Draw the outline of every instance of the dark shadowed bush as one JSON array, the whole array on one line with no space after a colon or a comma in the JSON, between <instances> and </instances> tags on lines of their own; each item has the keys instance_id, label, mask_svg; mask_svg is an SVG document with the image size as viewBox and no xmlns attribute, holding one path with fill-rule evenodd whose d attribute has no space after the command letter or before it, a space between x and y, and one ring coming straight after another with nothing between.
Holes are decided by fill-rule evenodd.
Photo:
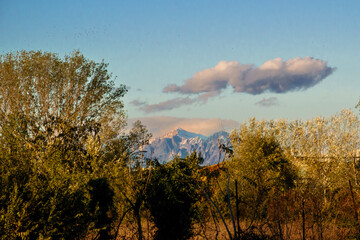
<instances>
[{"instance_id":1,"label":"dark shadowed bush","mask_svg":"<svg viewBox=\"0 0 360 240\"><path fill-rule=\"evenodd\" d=\"M155 236L155 239L161 240L170 239L187 239L192 236L193 224L198 214L195 205L198 199L196 173L198 170L198 159L195 153L185 159L176 158L172 161L164 165L157 164L151 175L151 180L147 190L147 204L152 216L153 221L157 229Z\"/></svg>"}]
</instances>

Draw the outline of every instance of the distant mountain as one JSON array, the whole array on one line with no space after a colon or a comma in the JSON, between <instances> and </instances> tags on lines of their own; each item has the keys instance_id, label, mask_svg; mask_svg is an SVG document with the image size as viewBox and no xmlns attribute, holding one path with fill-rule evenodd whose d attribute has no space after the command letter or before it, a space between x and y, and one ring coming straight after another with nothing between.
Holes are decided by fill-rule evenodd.
<instances>
[{"instance_id":1,"label":"distant mountain","mask_svg":"<svg viewBox=\"0 0 360 240\"><path fill-rule=\"evenodd\" d=\"M189 132L183 129L179 128L168 133L161 137L156 138L151 140L149 145L143 148L146 151L145 156L148 158L157 159L161 162L167 162L173 159L177 155L184 159L189 153L191 153L196 150L198 153L201 152L204 159L203 165L210 165L218 163L219 159L219 154L218 139L223 143L228 143L229 134L224 131L218 132L208 137L200 134ZM223 157L223 153L220 159L224 158Z\"/></svg>"}]
</instances>

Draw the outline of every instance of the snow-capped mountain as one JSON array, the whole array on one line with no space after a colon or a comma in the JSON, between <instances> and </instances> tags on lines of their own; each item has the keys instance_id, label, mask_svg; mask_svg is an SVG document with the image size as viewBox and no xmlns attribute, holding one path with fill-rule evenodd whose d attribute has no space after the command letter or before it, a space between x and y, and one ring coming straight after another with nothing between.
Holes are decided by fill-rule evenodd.
<instances>
[{"instance_id":1,"label":"snow-capped mountain","mask_svg":"<svg viewBox=\"0 0 360 240\"><path fill-rule=\"evenodd\" d=\"M143 148L146 151L145 156L148 158L157 159L161 162L166 162L171 160L177 155L184 159L189 153L192 153L194 151L201 152L204 159L203 165L209 165L213 164L218 163L219 159L219 148L218 139L223 143L227 143L228 141L229 134L224 131L218 132L208 137L200 134L189 132L183 129L179 128L170 132L166 134L162 137L156 138L151 140L149 145ZM221 161L224 156L221 156Z\"/></svg>"},{"instance_id":2,"label":"snow-capped mountain","mask_svg":"<svg viewBox=\"0 0 360 240\"><path fill-rule=\"evenodd\" d=\"M180 136L180 137L188 139L193 138L198 138L196 137L203 139L207 139L207 137L203 135L195 133L189 132L181 128L174 130L168 133L161 138L171 138L176 135Z\"/></svg>"}]
</instances>

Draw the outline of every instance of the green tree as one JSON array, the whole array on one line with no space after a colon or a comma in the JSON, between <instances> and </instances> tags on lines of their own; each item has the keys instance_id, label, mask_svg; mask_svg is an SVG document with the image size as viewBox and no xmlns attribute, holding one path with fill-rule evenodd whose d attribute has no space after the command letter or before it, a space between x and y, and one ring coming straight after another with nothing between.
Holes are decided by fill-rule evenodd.
<instances>
[{"instance_id":1,"label":"green tree","mask_svg":"<svg viewBox=\"0 0 360 240\"><path fill-rule=\"evenodd\" d=\"M157 163L154 170L152 170L151 180L147 189L147 205L152 215L152 218L157 228L155 239L175 239L189 239L192 235L193 224L198 215L196 207L196 203L199 198L198 189L198 185L199 183L197 178L198 172L198 165L201 161L201 155L199 158L195 152L183 159L177 157L169 163L162 165Z\"/></svg>"},{"instance_id":2,"label":"green tree","mask_svg":"<svg viewBox=\"0 0 360 240\"><path fill-rule=\"evenodd\" d=\"M0 239L75 239L82 238L90 231L99 232L102 239L108 239L113 219L107 217L113 207L113 193L109 177L114 163L105 158L107 146L114 142L125 123L125 116L121 99L126 91L125 86L115 87L105 63L96 63L87 59L77 51L61 59L56 54L38 51L22 52L0 55ZM97 193L100 187L104 192L101 196Z\"/></svg>"},{"instance_id":3,"label":"green tree","mask_svg":"<svg viewBox=\"0 0 360 240\"><path fill-rule=\"evenodd\" d=\"M242 206L242 212L245 219L256 221L262 221L268 218L268 210L272 200L278 201L280 193L294 187L295 180L297 175L294 167L288 159L284 156L283 151L279 143L269 132L265 130L261 124L259 125L253 120L249 125L243 124L238 131L233 131L231 135L231 144L233 148L233 157L228 161L227 166L231 179L239 184L239 189ZM278 229L281 238L281 227L279 222Z\"/></svg>"},{"instance_id":4,"label":"green tree","mask_svg":"<svg viewBox=\"0 0 360 240\"><path fill-rule=\"evenodd\" d=\"M234 149L235 154L244 156L238 158L238 162L249 157L241 153L239 146L243 143L243 139L248 139L247 135L258 136L273 139L281 150L283 158L290 162L290 165L296 166L298 172L293 191L280 191L279 198L273 195L273 190L269 191L264 203L265 209L272 210L272 215L276 218L278 206L284 208L289 220L294 221L300 217L302 222L302 236L310 236L305 230L310 227L316 229L317 238L324 239L323 235L330 222L334 221L346 225L353 224L349 219L354 219L357 202L350 204L356 207L350 210L342 210L346 201L353 201L343 196L350 193L349 183L354 185L356 190L358 183L358 156L360 129L360 122L357 116L349 110L344 110L339 114L329 117L318 117L305 121L289 121L280 119L275 121L258 121L251 119L249 123L243 124L238 131L233 132L233 142L238 150ZM258 185L249 185L249 180L239 179L239 187L242 194L240 201L246 200L246 193ZM236 179L241 168L231 160L229 170ZM248 217L255 213L244 207L245 203L239 205L243 207L243 215ZM243 148L242 152L253 149L257 145L254 139L247 149ZM263 174L261 178L266 179L267 174ZM274 179L270 179L269 183L274 183ZM247 171L251 174L251 166ZM256 170L253 175L259 170L254 166ZM250 160L248 167L252 165ZM270 211L264 211L269 215Z\"/></svg>"},{"instance_id":5,"label":"green tree","mask_svg":"<svg viewBox=\"0 0 360 240\"><path fill-rule=\"evenodd\" d=\"M121 219L123 219L128 212L131 212L137 228L137 233L138 239L143 239L142 222L142 218L144 207L145 194L147 185L151 171L146 170L151 167L151 163L150 159L144 159L143 148L149 141L152 135L140 121L136 121L133 125L133 127L128 134L118 139L108 146L106 157L106 159L115 159L111 162L117 162L117 170L113 171L114 185L116 197L121 205L117 208L121 209L122 215ZM120 220L118 224L122 224Z\"/></svg>"}]
</instances>

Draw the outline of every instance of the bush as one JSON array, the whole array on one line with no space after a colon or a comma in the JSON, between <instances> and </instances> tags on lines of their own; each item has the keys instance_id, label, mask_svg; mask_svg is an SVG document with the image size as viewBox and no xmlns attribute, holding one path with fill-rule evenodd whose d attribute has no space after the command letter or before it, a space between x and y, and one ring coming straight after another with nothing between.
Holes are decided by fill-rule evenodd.
<instances>
[{"instance_id":1,"label":"bush","mask_svg":"<svg viewBox=\"0 0 360 240\"><path fill-rule=\"evenodd\" d=\"M198 199L196 174L198 167L198 159L195 153L185 159L176 158L172 161L164 165L157 164L151 175L151 180L147 189L147 205L150 211L157 230L154 238L158 240L173 239L187 239L191 237L193 228L193 222L197 217L198 214L195 205Z\"/></svg>"}]
</instances>

